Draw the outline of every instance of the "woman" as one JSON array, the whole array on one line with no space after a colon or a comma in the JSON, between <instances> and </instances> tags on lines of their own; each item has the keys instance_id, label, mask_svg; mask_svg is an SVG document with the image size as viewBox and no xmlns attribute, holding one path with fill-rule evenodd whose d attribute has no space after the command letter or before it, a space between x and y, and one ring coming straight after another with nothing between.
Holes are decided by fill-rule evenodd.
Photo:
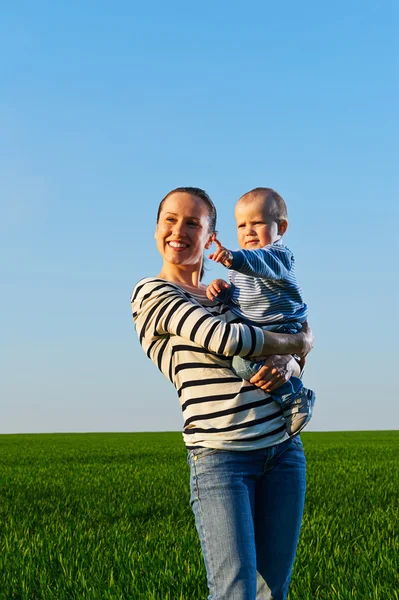
<instances>
[{"instance_id":1,"label":"woman","mask_svg":"<svg viewBox=\"0 0 399 600\"><path fill-rule=\"evenodd\" d=\"M144 279L137 284L132 296L132 309L139 340L148 356L175 386L182 405L184 424L183 438L187 446L191 477L191 502L206 568L210 600L282 600L286 599L301 523L305 491L305 459L300 438L286 439L285 424L280 408L267 393L300 371L291 354L305 355L312 348L313 338L308 327L296 335L272 333L236 322L228 307L208 300L205 293L206 287L200 283L203 272L203 251L211 246L215 232L216 210L207 194L198 188L177 188L168 194L159 205L155 236L157 247L163 259L163 265L158 277ZM231 369L231 356L271 356L249 383L237 377Z\"/></svg>"}]
</instances>

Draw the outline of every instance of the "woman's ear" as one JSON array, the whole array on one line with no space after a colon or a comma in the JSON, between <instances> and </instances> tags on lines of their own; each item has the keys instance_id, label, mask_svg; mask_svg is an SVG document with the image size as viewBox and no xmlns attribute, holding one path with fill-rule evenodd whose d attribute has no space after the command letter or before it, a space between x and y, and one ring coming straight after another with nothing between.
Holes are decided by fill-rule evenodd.
<instances>
[{"instance_id":1,"label":"woman's ear","mask_svg":"<svg viewBox=\"0 0 399 600\"><path fill-rule=\"evenodd\" d=\"M205 249L209 249L212 244L214 241L214 239L216 236L217 235L216 232L212 234L208 240L205 245Z\"/></svg>"}]
</instances>

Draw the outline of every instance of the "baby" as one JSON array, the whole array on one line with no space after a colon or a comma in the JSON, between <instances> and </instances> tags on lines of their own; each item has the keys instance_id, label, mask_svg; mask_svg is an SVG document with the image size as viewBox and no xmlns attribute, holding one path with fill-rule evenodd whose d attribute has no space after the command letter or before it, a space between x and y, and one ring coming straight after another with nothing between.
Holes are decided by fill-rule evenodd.
<instances>
[{"instance_id":1,"label":"baby","mask_svg":"<svg viewBox=\"0 0 399 600\"><path fill-rule=\"evenodd\" d=\"M221 245L215 235L216 251L208 257L228 268L230 285L222 279L216 279L207 287L207 297L212 300L216 299L231 304L231 310L247 324L260 326L270 331L294 333L298 332L307 318L307 307L302 298L302 294L295 277L295 263L293 253L280 242L288 226L287 206L280 195L270 188L256 188L241 197L236 204L235 215L237 226L238 241L242 250L231 251ZM270 394L273 399L284 408L282 415L286 417L287 434L292 435L299 433L310 420L315 399L314 392L305 388L300 378L292 378ZM238 377L248 380L261 368L263 362L255 362L234 356L232 366Z\"/></svg>"}]
</instances>

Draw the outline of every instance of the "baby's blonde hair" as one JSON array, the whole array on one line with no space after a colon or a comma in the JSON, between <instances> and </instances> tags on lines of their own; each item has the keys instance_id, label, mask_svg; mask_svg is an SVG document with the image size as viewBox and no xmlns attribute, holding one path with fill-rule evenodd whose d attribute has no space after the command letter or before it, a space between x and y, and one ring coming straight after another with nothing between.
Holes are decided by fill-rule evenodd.
<instances>
[{"instance_id":1,"label":"baby's blonde hair","mask_svg":"<svg viewBox=\"0 0 399 600\"><path fill-rule=\"evenodd\" d=\"M270 188L258 187L246 193L238 200L237 204L240 202L248 203L255 199L259 199L264 202L271 216L278 222L284 220L288 221L288 215L286 203L282 197L274 190Z\"/></svg>"}]
</instances>

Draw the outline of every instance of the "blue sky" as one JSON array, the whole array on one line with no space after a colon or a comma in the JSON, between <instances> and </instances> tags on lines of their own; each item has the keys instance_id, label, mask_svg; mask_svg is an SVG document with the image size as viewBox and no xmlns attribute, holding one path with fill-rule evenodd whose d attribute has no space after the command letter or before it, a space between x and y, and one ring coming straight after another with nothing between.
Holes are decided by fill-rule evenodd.
<instances>
[{"instance_id":1,"label":"blue sky","mask_svg":"<svg viewBox=\"0 0 399 600\"><path fill-rule=\"evenodd\" d=\"M5 3L0 22L1 89L0 100L0 219L1 408L0 433L75 431L125 431L180 430L182 421L175 391L140 350L131 321L129 295L139 278L158 273L161 265L153 238L158 201L171 189L182 184L207 189L218 208L220 238L226 246L236 247L233 207L238 196L256 186L274 187L287 201L290 227L285 240L296 256L298 275L309 309L317 344L307 364L306 384L317 392L317 406L309 431L398 428L399 408L395 370L398 294L397 268L398 184L398 10L393 1L328 3L310 2L169 2ZM207 272L207 281L225 273L219 266Z\"/></svg>"}]
</instances>

